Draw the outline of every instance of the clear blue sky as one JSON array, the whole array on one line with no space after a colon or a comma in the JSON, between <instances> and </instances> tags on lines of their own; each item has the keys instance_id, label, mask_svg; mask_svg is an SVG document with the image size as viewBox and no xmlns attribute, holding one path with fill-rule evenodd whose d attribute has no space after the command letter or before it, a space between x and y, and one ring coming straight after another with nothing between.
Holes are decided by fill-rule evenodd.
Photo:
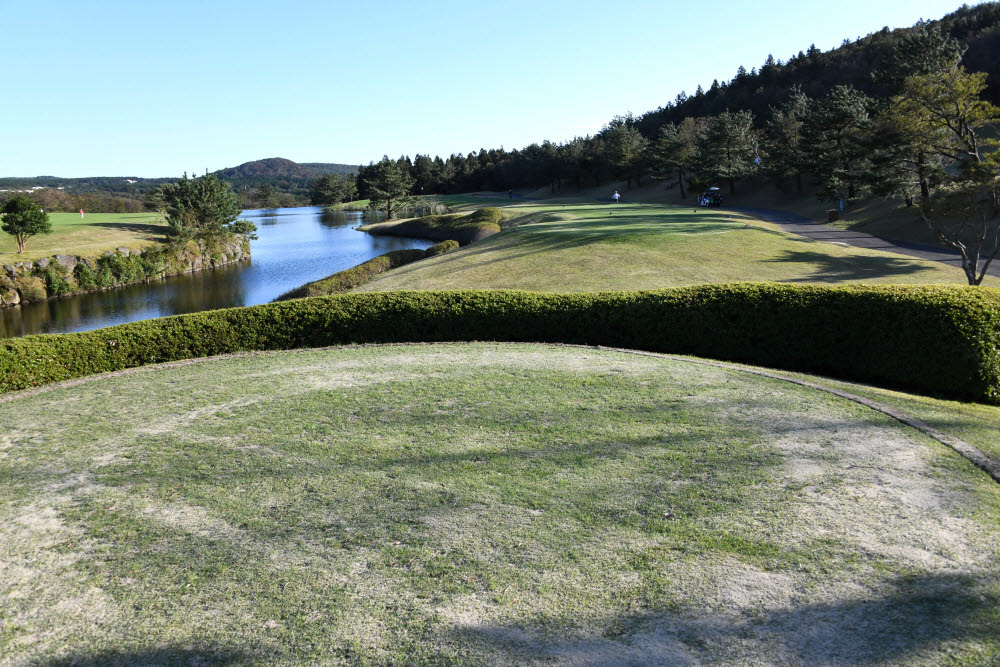
<instances>
[{"instance_id":1,"label":"clear blue sky","mask_svg":"<svg viewBox=\"0 0 1000 667\"><path fill-rule=\"evenodd\" d=\"M302 162L366 163L383 155L464 153L484 147L518 147L545 139L560 141L595 132L615 114L646 112L715 79L731 79L739 65L759 66L770 52L783 60L813 43L825 50L883 27L907 26L922 18L938 18L960 6L955 0L840 0L832 4L800 0L685 2L666 1L520 0L498 3L285 0L281 2L213 0L54 1L0 0L0 59L4 92L0 104L0 176L177 175L278 156Z\"/></svg>"}]
</instances>

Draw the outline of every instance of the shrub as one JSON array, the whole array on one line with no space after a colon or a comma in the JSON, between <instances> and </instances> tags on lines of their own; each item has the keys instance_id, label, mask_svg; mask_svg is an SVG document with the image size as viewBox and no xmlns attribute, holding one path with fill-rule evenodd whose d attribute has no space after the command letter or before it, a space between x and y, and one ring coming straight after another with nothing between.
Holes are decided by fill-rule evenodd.
<instances>
[{"instance_id":1,"label":"shrub","mask_svg":"<svg viewBox=\"0 0 1000 667\"><path fill-rule=\"evenodd\" d=\"M94 270L88 262L80 261L76 266L74 270L74 274L78 286L83 290L94 290L99 288L98 277Z\"/></svg>"},{"instance_id":2,"label":"shrub","mask_svg":"<svg viewBox=\"0 0 1000 667\"><path fill-rule=\"evenodd\" d=\"M458 249L461 245L456 241L450 239L436 244L425 250L425 256L430 257L440 255Z\"/></svg>"},{"instance_id":3,"label":"shrub","mask_svg":"<svg viewBox=\"0 0 1000 667\"><path fill-rule=\"evenodd\" d=\"M394 268L408 264L425 257L425 251L417 249L392 251L367 261L356 266L303 286L279 296L275 301L284 301L292 299L307 297L324 296L341 293L365 282L374 276Z\"/></svg>"},{"instance_id":4,"label":"shrub","mask_svg":"<svg viewBox=\"0 0 1000 667\"><path fill-rule=\"evenodd\" d=\"M97 262L100 287L107 287L115 285L123 285L141 282L145 279L147 275L141 255L131 255L127 257L120 253L115 252L98 258Z\"/></svg>"},{"instance_id":5,"label":"shrub","mask_svg":"<svg viewBox=\"0 0 1000 667\"><path fill-rule=\"evenodd\" d=\"M773 284L723 284L643 292L580 294L547 294L505 291L392 292L343 295L191 314L131 323L83 333L34 336L0 342L0 391L8 391L80 376L155 363L249 350L272 350L354 343L480 340L554 342L612 346L701 356L813 373L931 393L1000 404L1000 292L990 288L885 286L820 287Z\"/></svg>"},{"instance_id":6,"label":"shrub","mask_svg":"<svg viewBox=\"0 0 1000 667\"><path fill-rule=\"evenodd\" d=\"M464 245L486 238L501 231L500 222L503 218L502 210L495 207L488 207L467 215L459 214L426 216L397 222L382 223L363 226L363 230L378 235L408 236L441 241L452 239Z\"/></svg>"},{"instance_id":7,"label":"shrub","mask_svg":"<svg viewBox=\"0 0 1000 667\"><path fill-rule=\"evenodd\" d=\"M22 302L33 302L42 301L47 298L47 294L45 284L40 277L33 275L28 275L22 274L14 278L14 284L21 296Z\"/></svg>"},{"instance_id":8,"label":"shrub","mask_svg":"<svg viewBox=\"0 0 1000 667\"><path fill-rule=\"evenodd\" d=\"M44 281L46 293L50 297L57 297L72 293L74 289L73 285L67 280L68 276L68 272L65 268L58 264L52 265L51 264L43 269L36 269L36 275Z\"/></svg>"}]
</instances>

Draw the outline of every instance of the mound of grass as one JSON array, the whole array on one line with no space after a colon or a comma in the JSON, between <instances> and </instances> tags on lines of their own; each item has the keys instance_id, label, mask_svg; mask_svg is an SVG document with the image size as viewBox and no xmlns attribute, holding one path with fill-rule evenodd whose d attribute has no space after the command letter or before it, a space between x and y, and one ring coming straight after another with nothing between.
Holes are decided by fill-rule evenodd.
<instances>
[{"instance_id":1,"label":"mound of grass","mask_svg":"<svg viewBox=\"0 0 1000 667\"><path fill-rule=\"evenodd\" d=\"M1000 488L957 455L880 415L822 393L738 372L617 353L536 346L452 345L330 350L258 355L103 378L0 404L0 577L4 597L0 655L14 664L80 664L547 663L658 664L669 663L926 664L986 662L1000 650L1000 550L997 540Z\"/></svg>"},{"instance_id":2,"label":"mound of grass","mask_svg":"<svg viewBox=\"0 0 1000 667\"><path fill-rule=\"evenodd\" d=\"M425 238L438 241L455 240L463 246L484 239L501 231L500 223L503 219L503 210L495 207L486 207L468 214L433 215L399 221L387 222L361 226L359 229L373 234Z\"/></svg>"}]
</instances>

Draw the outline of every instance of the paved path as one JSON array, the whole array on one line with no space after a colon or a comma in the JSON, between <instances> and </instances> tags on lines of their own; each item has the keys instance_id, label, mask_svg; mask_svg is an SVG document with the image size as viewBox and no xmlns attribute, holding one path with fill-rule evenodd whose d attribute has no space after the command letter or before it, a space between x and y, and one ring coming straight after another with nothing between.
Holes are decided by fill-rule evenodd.
<instances>
[{"instance_id":1,"label":"paved path","mask_svg":"<svg viewBox=\"0 0 1000 667\"><path fill-rule=\"evenodd\" d=\"M726 207L730 210L748 214L780 225L783 231L807 237L815 240L912 256L922 259L940 262L962 269L961 257L958 252L947 248L903 241L892 241L860 232L841 229L791 213L772 209L736 208ZM987 272L991 276L1000 277L1000 264L995 259Z\"/></svg>"}]
</instances>

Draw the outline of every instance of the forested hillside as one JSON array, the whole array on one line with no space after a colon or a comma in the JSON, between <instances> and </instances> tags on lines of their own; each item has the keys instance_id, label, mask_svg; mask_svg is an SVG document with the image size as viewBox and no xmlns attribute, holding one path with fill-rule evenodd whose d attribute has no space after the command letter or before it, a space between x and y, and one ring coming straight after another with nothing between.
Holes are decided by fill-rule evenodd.
<instances>
[{"instance_id":1,"label":"forested hillside","mask_svg":"<svg viewBox=\"0 0 1000 667\"><path fill-rule=\"evenodd\" d=\"M825 97L836 85L849 85L870 96L884 97L893 92L882 78L892 66L894 48L901 38L925 27L934 28L968 47L961 63L970 71L987 73L989 77L986 98L1000 104L1000 3L992 2L971 7L965 6L939 20L891 31L887 28L854 41L845 40L839 48L826 52L811 46L785 61L769 56L763 64L748 71L741 65L732 80L727 82L714 81L690 95L682 92L671 102L638 118L637 126L646 136L653 137L666 122L678 123L686 117L714 116L726 111L750 110L759 119L766 118L770 108L786 100L791 91L797 87L809 98Z\"/></svg>"},{"instance_id":2,"label":"forested hillside","mask_svg":"<svg viewBox=\"0 0 1000 667\"><path fill-rule=\"evenodd\" d=\"M236 192L252 190L266 184L279 191L303 197L308 196L312 183L325 173L352 174L358 169L355 165L328 163L298 163L282 158L270 158L245 163L235 167L220 170L214 173L221 179L231 184Z\"/></svg>"},{"instance_id":3,"label":"forested hillside","mask_svg":"<svg viewBox=\"0 0 1000 667\"><path fill-rule=\"evenodd\" d=\"M416 193L441 193L549 186L555 191L563 187L582 188L620 179L632 183L650 174L648 147L658 139L662 129L672 124L679 126L687 119L707 119L728 112L748 112L753 131L765 129L773 109L789 104L793 97L808 100L822 99L839 86L847 87L873 100L885 100L901 83L892 76L897 45L906 37L931 30L956 41L965 49L961 64L971 72L981 72L988 76L983 98L1000 104L1000 2L989 2L974 6L964 6L939 20L923 22L911 27L892 30L886 28L826 52L808 46L784 62L771 55L759 68L739 66L733 79L725 82L707 82L690 95L682 92L658 109L635 116L623 113L593 135L559 143L544 140L519 150L485 149L464 155L455 153L445 159L428 155L404 156L399 159L410 171ZM635 129L639 135L628 136Z\"/></svg>"}]
</instances>

